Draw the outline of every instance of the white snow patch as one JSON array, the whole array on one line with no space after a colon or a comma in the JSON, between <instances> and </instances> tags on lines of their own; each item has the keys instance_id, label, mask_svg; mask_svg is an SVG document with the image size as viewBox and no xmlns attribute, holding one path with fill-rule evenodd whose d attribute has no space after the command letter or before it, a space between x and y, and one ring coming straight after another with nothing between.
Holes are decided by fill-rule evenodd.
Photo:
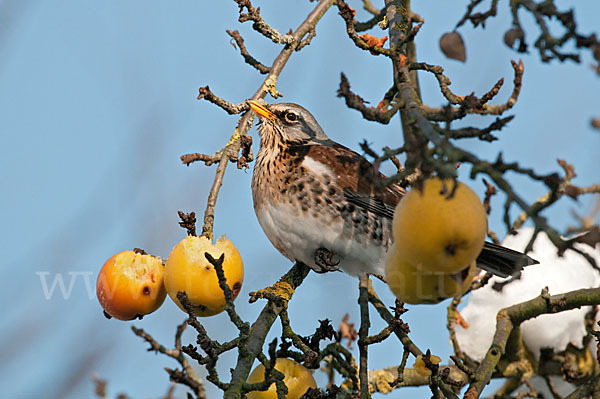
<instances>
[{"instance_id":1,"label":"white snow patch","mask_svg":"<svg viewBox=\"0 0 600 399\"><path fill-rule=\"evenodd\" d=\"M556 249L545 233L539 233L530 256L541 263L526 267L522 273L521 279L506 285L500 293L492 289L492 284L506 280L495 275L486 286L471 293L464 308L459 312L469 324L468 330L456 325L456 333L460 348L477 361L483 359L491 343L495 332L497 312L503 308L532 299L539 295L542 289L547 286L550 294L554 295L583 288L600 287L600 275L587 261L583 256L571 250L565 252L564 257L558 257ZM569 342L580 347L585 334L584 317L590 307L583 308L549 315L543 315L523 323L521 327L524 342L538 359L541 348L550 347L557 351L564 350ZM515 250L523 251L533 232L533 228L522 228L517 236L508 236L502 245ZM597 263L600 263L600 245L594 249L584 244L576 246L594 257Z\"/></svg>"}]
</instances>

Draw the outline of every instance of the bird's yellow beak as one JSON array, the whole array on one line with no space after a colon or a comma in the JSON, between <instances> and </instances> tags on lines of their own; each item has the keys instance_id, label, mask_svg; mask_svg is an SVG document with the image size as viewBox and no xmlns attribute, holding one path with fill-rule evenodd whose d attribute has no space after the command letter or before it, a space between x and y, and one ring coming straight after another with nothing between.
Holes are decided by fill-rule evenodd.
<instances>
[{"instance_id":1,"label":"bird's yellow beak","mask_svg":"<svg viewBox=\"0 0 600 399\"><path fill-rule=\"evenodd\" d=\"M253 112L254 112L259 116L264 117L268 119L275 119L276 115L272 112L266 108L266 106L262 104L255 100L248 100L248 103Z\"/></svg>"}]
</instances>

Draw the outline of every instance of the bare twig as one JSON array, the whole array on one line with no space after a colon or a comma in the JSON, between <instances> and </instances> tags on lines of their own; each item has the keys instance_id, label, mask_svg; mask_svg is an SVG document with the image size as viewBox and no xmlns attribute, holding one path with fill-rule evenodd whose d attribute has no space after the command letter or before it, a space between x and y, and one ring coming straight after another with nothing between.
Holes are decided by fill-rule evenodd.
<instances>
[{"instance_id":1,"label":"bare twig","mask_svg":"<svg viewBox=\"0 0 600 399\"><path fill-rule=\"evenodd\" d=\"M460 346L456 337L455 326L457 323L457 308L461 301L461 299L457 297L454 297L447 309L447 321L446 326L449 332L449 336L454 350L455 355L469 367L473 367L476 363L469 356L460 349Z\"/></svg>"},{"instance_id":2,"label":"bare twig","mask_svg":"<svg viewBox=\"0 0 600 399\"><path fill-rule=\"evenodd\" d=\"M554 399L563 399L562 395L558 392L550 376L543 376L544 380L546 384Z\"/></svg>"},{"instance_id":3,"label":"bare twig","mask_svg":"<svg viewBox=\"0 0 600 399\"><path fill-rule=\"evenodd\" d=\"M471 138L478 138L479 140L491 142L499 139L490 132L498 131L505 127L514 117L513 115L503 118L496 118L494 122L487 127L482 129L470 127L458 129L447 130L438 128L441 133L452 139Z\"/></svg>"},{"instance_id":4,"label":"bare twig","mask_svg":"<svg viewBox=\"0 0 600 399\"><path fill-rule=\"evenodd\" d=\"M379 23L384 19L385 15L385 9L381 9L383 10L376 10L379 11L375 13L372 18L364 22L354 21L353 21L356 32L360 32L365 31L370 29Z\"/></svg>"},{"instance_id":5,"label":"bare twig","mask_svg":"<svg viewBox=\"0 0 600 399\"><path fill-rule=\"evenodd\" d=\"M313 363L313 362L319 358L318 347L314 350L305 343L300 336L295 333L290 326L290 322L287 310L284 309L280 312L279 317L281 321L282 327L282 337L290 339L295 347L299 349L304 355L304 361L309 364Z\"/></svg>"},{"instance_id":6,"label":"bare twig","mask_svg":"<svg viewBox=\"0 0 600 399\"><path fill-rule=\"evenodd\" d=\"M226 277L223 269L223 265L225 257L225 254L221 254L220 258L216 259L208 252L204 252L205 257L213 266L217 275L219 286L223 292L226 302L225 309L231 321L238 329L242 337L247 336L249 332L250 327L248 323L243 321L237 313L235 309L235 305L233 301L234 297L231 289L227 283Z\"/></svg>"},{"instance_id":7,"label":"bare twig","mask_svg":"<svg viewBox=\"0 0 600 399\"><path fill-rule=\"evenodd\" d=\"M207 237L210 240L214 239L213 238L214 212L219 191L222 184L227 165L227 161L233 157L235 157L239 150L240 145L239 136L236 132L230 141L223 150L215 175L214 181L208 196L206 209L204 215L204 221L201 236Z\"/></svg>"},{"instance_id":8,"label":"bare twig","mask_svg":"<svg viewBox=\"0 0 600 399\"><path fill-rule=\"evenodd\" d=\"M373 288L369 286L368 293L368 300L374 307L379 314L381 318L389 324L394 326L394 332L395 334L403 345L403 347L416 357L423 354L423 353L412 341L409 337L405 327L397 322L394 316L389 311L377 295Z\"/></svg>"},{"instance_id":9,"label":"bare twig","mask_svg":"<svg viewBox=\"0 0 600 399\"><path fill-rule=\"evenodd\" d=\"M187 321L177 327L177 331L175 335L175 345L174 349L168 349L159 343L149 334L142 329L132 326L132 331L138 336L145 340L150 346L149 350L164 354L176 360L182 366L182 370L165 369L170 376L172 381L187 385L199 399L206 399L206 394L202 382L194 370L189 363L182 350L181 337L187 325Z\"/></svg>"},{"instance_id":10,"label":"bare twig","mask_svg":"<svg viewBox=\"0 0 600 399\"><path fill-rule=\"evenodd\" d=\"M380 10L372 4L371 0L362 0L363 4L363 8L370 13L374 15L377 15L382 11Z\"/></svg>"},{"instance_id":11,"label":"bare twig","mask_svg":"<svg viewBox=\"0 0 600 399\"><path fill-rule=\"evenodd\" d=\"M367 339L370 326L368 303L368 291L370 283L369 276L365 273L360 276L359 291L359 297L358 301L360 308L361 321L358 334L359 334L358 347L359 345L359 370L360 392L360 399L370 399L368 379L368 344Z\"/></svg>"},{"instance_id":12,"label":"bare twig","mask_svg":"<svg viewBox=\"0 0 600 399\"><path fill-rule=\"evenodd\" d=\"M480 100L473 95L463 97L453 94L448 88L450 80L442 74L443 70L441 67L420 63L413 63L409 65L414 69L421 69L429 71L435 74L443 94L448 99L451 104L460 104L460 107L440 108L431 108L427 106L422 106L423 114L427 119L434 121L444 121L460 119L471 113L483 115L500 115L509 109L512 108L518 99L522 85L522 79L524 71L524 66L521 59L519 62L511 61L515 74L513 82L513 91L511 95L505 103L496 105L491 105L486 102L495 96L503 82L503 79L499 80Z\"/></svg>"},{"instance_id":13,"label":"bare twig","mask_svg":"<svg viewBox=\"0 0 600 399\"><path fill-rule=\"evenodd\" d=\"M361 112L361 113L365 119L378 122L384 124L388 124L391 119L398 111L401 108L402 104L397 102L388 110L383 110L377 107L366 107L364 99L354 93L350 89L350 85L345 75L342 72L340 84L338 91L338 97L342 97L345 99L346 105Z\"/></svg>"},{"instance_id":14,"label":"bare twig","mask_svg":"<svg viewBox=\"0 0 600 399\"><path fill-rule=\"evenodd\" d=\"M208 101L218 106L230 114L238 114L242 112L247 111L249 108L248 104L245 102L235 105L219 97L213 93L208 86L199 87L199 94L197 98L198 100L203 99Z\"/></svg>"},{"instance_id":15,"label":"bare twig","mask_svg":"<svg viewBox=\"0 0 600 399\"><path fill-rule=\"evenodd\" d=\"M262 74L267 74L270 72L270 68L262 64L249 54L245 45L244 40L240 33L236 30L230 31L232 30L226 30L227 34L232 37L240 51L240 53L244 59L244 61L256 69Z\"/></svg>"},{"instance_id":16,"label":"bare twig","mask_svg":"<svg viewBox=\"0 0 600 399\"><path fill-rule=\"evenodd\" d=\"M572 9L564 12L559 11L555 6L553 1L548 2L536 3L532 0L518 0L510 3L511 12L513 17L513 29L518 33L516 36L520 42L518 49L519 52L527 52L527 45L525 41L525 34L521 26L519 18L519 10L524 10L532 14L540 30L540 34L533 45L538 49L542 62L548 62L554 59L561 61L570 60L580 63L580 56L576 53L572 53L562 52L561 48L569 41L573 39L575 47L579 49L589 49L597 59L598 50L600 43L594 34L587 36L581 34L577 32L577 25L574 19L574 13ZM556 37L551 34L548 24L553 18L563 27L564 31L562 36ZM512 43L508 43L512 48Z\"/></svg>"},{"instance_id":17,"label":"bare twig","mask_svg":"<svg viewBox=\"0 0 600 399\"><path fill-rule=\"evenodd\" d=\"M195 212L185 213L181 211L178 211L178 214L181 220L178 224L183 228L187 230L187 234L191 236L196 236L196 221Z\"/></svg>"},{"instance_id":18,"label":"bare twig","mask_svg":"<svg viewBox=\"0 0 600 399\"><path fill-rule=\"evenodd\" d=\"M209 166L216 163L219 163L222 158L223 150L219 150L218 152L212 155L203 154L197 153L193 153L182 155L180 158L183 164L184 164L188 167L191 163L200 161L204 162L206 166ZM235 157L229 160L234 161Z\"/></svg>"},{"instance_id":19,"label":"bare twig","mask_svg":"<svg viewBox=\"0 0 600 399\"><path fill-rule=\"evenodd\" d=\"M467 10L465 14L457 24L455 29L461 26L468 20L476 27L481 24L485 28L485 22L488 18L496 15L497 11L497 6L498 0L492 0L490 8L486 12L482 13L472 13L475 7L483 1L481 0L472 0L467 7Z\"/></svg>"},{"instance_id":20,"label":"bare twig","mask_svg":"<svg viewBox=\"0 0 600 399\"><path fill-rule=\"evenodd\" d=\"M343 0L336 0L339 13L346 23L346 31L351 40L360 48L368 51L375 55L383 54L382 55L390 56L391 54L390 50L382 47L379 45L369 44L364 38L357 34L354 23L355 11Z\"/></svg>"},{"instance_id":21,"label":"bare twig","mask_svg":"<svg viewBox=\"0 0 600 399\"><path fill-rule=\"evenodd\" d=\"M260 7L256 8L253 7L250 0L233 0L238 4L240 11L240 16L238 20L240 22L253 21L253 28L258 32L270 39L275 43L282 44L290 44L292 43L297 39L291 34L283 35L266 23L260 14ZM245 13L242 11L246 9Z\"/></svg>"}]
</instances>

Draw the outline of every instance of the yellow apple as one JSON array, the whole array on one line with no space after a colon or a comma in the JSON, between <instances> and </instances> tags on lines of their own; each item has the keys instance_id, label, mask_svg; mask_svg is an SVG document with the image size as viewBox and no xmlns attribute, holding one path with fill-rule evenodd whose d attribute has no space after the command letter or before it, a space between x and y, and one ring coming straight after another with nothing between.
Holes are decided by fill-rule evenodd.
<instances>
[{"instance_id":1,"label":"yellow apple","mask_svg":"<svg viewBox=\"0 0 600 399\"><path fill-rule=\"evenodd\" d=\"M454 181L450 179L443 180L435 177L424 181L422 187L411 189L402 199L396 207L393 222L393 232L394 244L405 260L419 269L428 272L454 273L464 269L476 259L482 250L487 230L487 216L483 205L477 195L467 186L457 181L454 193L450 196L454 186Z\"/></svg>"},{"instance_id":2,"label":"yellow apple","mask_svg":"<svg viewBox=\"0 0 600 399\"><path fill-rule=\"evenodd\" d=\"M286 358L276 358L275 369L284 374L284 382L288 388L287 399L298 399L307 391L309 387L316 389L317 385L311 372L303 366L297 362ZM253 391L246 394L248 399L277 399L275 382L265 391ZM264 381L265 367L260 363L250 374L247 381L249 383L256 383Z\"/></svg>"},{"instance_id":3,"label":"yellow apple","mask_svg":"<svg viewBox=\"0 0 600 399\"><path fill-rule=\"evenodd\" d=\"M153 256L132 251L124 251L114 255L105 262L97 278L96 290L98 299L106 314L120 320L131 320L152 313L161 306L165 299L166 293L163 281L163 274L164 268L161 260Z\"/></svg>"},{"instance_id":4,"label":"yellow apple","mask_svg":"<svg viewBox=\"0 0 600 399\"><path fill-rule=\"evenodd\" d=\"M433 304L438 303L445 299L464 293L469 287L471 282L477 271L476 265L474 261L468 266L462 270L456 273L428 272L420 269L409 263L394 244L388 251L386 258L385 278L390 289L399 300L411 304Z\"/></svg>"},{"instance_id":5,"label":"yellow apple","mask_svg":"<svg viewBox=\"0 0 600 399\"><path fill-rule=\"evenodd\" d=\"M204 253L208 252L213 258L217 259L224 253L223 271L234 298L240 292L244 274L242 259L238 251L231 241L222 237L214 244L205 237L188 236L173 248L166 262L164 274L165 287L170 298L184 311L183 307L177 298L177 293L181 291L186 292L188 298L198 316L211 316L224 311L226 302L224 294L219 285L218 278L213 265L207 259Z\"/></svg>"}]
</instances>

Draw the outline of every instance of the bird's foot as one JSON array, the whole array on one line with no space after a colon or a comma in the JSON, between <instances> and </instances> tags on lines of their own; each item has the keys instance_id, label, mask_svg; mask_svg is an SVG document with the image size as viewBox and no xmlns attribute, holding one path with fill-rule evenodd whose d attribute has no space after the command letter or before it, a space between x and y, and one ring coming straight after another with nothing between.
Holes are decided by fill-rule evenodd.
<instances>
[{"instance_id":1,"label":"bird's foot","mask_svg":"<svg viewBox=\"0 0 600 399\"><path fill-rule=\"evenodd\" d=\"M325 248L320 248L315 251L315 263L318 269L314 268L312 269L319 274L333 271L339 271L339 267L340 259L335 252L329 250Z\"/></svg>"}]
</instances>

